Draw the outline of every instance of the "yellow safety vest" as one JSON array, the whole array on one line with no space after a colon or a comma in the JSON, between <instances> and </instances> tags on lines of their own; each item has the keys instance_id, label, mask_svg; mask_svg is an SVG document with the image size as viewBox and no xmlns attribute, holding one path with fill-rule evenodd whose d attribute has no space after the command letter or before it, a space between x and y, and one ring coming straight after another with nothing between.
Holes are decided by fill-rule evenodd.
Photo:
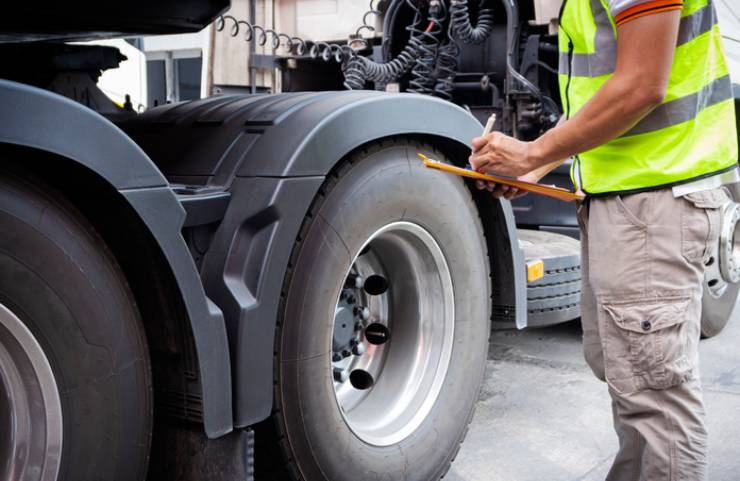
<instances>
[{"instance_id":1,"label":"yellow safety vest","mask_svg":"<svg viewBox=\"0 0 740 481\"><path fill-rule=\"evenodd\" d=\"M738 153L734 103L731 84L715 10L710 0L684 0L676 52L665 100L627 133L599 147L575 157L571 173L574 184L590 194L626 193L667 187L696 180L729 170L737 165ZM562 101L566 116L571 117L591 99L615 71L617 39L615 22L605 0L565 0L561 11L559 37L560 63L559 76Z\"/></svg>"}]
</instances>

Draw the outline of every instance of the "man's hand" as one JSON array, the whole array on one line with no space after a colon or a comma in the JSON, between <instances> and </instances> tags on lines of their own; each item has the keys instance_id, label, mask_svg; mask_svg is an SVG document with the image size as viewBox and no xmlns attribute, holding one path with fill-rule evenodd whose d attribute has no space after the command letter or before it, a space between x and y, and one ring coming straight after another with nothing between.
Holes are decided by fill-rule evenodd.
<instances>
[{"instance_id":1,"label":"man's hand","mask_svg":"<svg viewBox=\"0 0 740 481\"><path fill-rule=\"evenodd\" d=\"M491 192L494 198L504 198L508 200L512 200L523 196L527 194L527 191L523 191L516 187L503 184L499 184L492 182L479 181L476 181L477 188L482 190L485 189ZM519 177L518 180L534 183L538 183L541 178L535 170Z\"/></svg>"},{"instance_id":2,"label":"man's hand","mask_svg":"<svg viewBox=\"0 0 740 481\"><path fill-rule=\"evenodd\" d=\"M473 153L469 159L472 169L480 172L515 177L524 175L530 172L541 164L536 157L532 142L524 142L508 136L499 132L493 132L484 136L473 139L472 146Z\"/></svg>"}]
</instances>

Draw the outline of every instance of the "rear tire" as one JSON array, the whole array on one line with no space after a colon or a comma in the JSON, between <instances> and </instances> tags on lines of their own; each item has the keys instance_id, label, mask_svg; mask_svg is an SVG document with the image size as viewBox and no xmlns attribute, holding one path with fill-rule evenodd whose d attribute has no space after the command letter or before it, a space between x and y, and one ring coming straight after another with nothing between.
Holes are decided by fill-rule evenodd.
<instances>
[{"instance_id":1,"label":"rear tire","mask_svg":"<svg viewBox=\"0 0 740 481\"><path fill-rule=\"evenodd\" d=\"M151 436L152 394L149 356L139 314L123 274L102 240L82 215L50 188L0 172L0 304L4 307L3 320L18 332L27 331L25 352L32 354L40 373L46 364L54 378L43 385L53 392L44 398L35 396L33 378L25 383L32 404L51 400L48 421L59 424L61 448L52 446L31 453L36 461L24 463L11 457L22 447L4 427L0 432L0 479L9 479L3 469L16 470L14 479L83 481L88 480L143 480L146 475ZM0 418L9 417L17 422L15 435L38 437L38 416L24 416L24 399L8 387L11 377L3 378L0 369L0 398L7 396L11 403L0 404ZM16 364L20 373L25 363L16 341L5 331L0 330L0 350L10 354L10 367ZM43 478L36 470L39 458L50 467L58 454L58 469L47 470ZM35 427L24 434L16 430L25 423ZM54 390L58 400L58 409L54 409Z\"/></svg>"},{"instance_id":2,"label":"rear tire","mask_svg":"<svg viewBox=\"0 0 740 481\"><path fill-rule=\"evenodd\" d=\"M438 480L447 472L464 438L477 400L487 357L490 322L490 282L487 250L481 222L470 192L460 178L424 169L416 157L417 150L442 160L441 153L407 142L382 142L352 157L327 181L315 201L301 231L285 281L277 339L274 426L290 478L303 481L326 481L396 479L423 481ZM367 347L364 353L349 357L360 362L373 351L379 362L369 390L363 391L355 381L367 384L365 378L337 381L332 371L347 360L338 361L342 332L337 326L344 304L357 304L364 295L347 280L370 265L383 272L389 282L388 295L376 303L391 319L375 319L390 326L390 342L372 347L359 327L356 335ZM403 391L405 371L417 373L420 387ZM347 381L360 397L349 407L345 406ZM429 371L408 360L418 352L427 353L415 360L435 366ZM352 288L359 292L355 303L347 300ZM360 255L373 258L360 267ZM403 417L406 409L423 415ZM355 322L361 322L361 310L355 309ZM438 304L438 299L449 299L448 304ZM446 314L435 312L440 305ZM435 321L424 324L426 316Z\"/></svg>"}]
</instances>

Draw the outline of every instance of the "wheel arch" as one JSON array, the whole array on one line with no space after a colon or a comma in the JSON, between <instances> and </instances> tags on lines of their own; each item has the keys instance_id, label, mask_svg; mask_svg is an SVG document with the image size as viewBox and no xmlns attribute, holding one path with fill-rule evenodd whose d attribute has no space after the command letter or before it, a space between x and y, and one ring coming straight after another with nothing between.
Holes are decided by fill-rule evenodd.
<instances>
[{"instance_id":1,"label":"wheel arch","mask_svg":"<svg viewBox=\"0 0 740 481\"><path fill-rule=\"evenodd\" d=\"M0 103L4 106L0 114L0 162L17 172L34 175L62 191L91 221L105 237L123 267L137 298L149 311L149 317L156 312L156 303L144 297L155 295L158 288L171 289L181 302L182 311L192 335L196 355L195 367L201 385L204 429L209 436L217 437L230 431L233 426L229 351L221 311L207 299L191 256L180 233L185 212L163 176L142 150L114 125L90 109L55 94L18 83L0 80ZM160 268L162 279L156 280L141 276L132 260L147 254ZM120 238L116 242L111 233L123 231L125 235L135 234L136 243ZM8 159L21 156L22 161L12 162Z\"/></svg>"},{"instance_id":2,"label":"wheel arch","mask_svg":"<svg viewBox=\"0 0 740 481\"><path fill-rule=\"evenodd\" d=\"M466 181L479 212L482 222L489 254L492 283L492 319L496 322L515 323L520 329L527 326L527 315L526 270L524 256L518 244L517 228L511 203L507 201L494 201L488 192L477 189L471 181ZM441 151L450 159L466 158L469 151L468 146L443 137L433 136L420 138Z\"/></svg>"},{"instance_id":3,"label":"wheel arch","mask_svg":"<svg viewBox=\"0 0 740 481\"><path fill-rule=\"evenodd\" d=\"M323 110L317 101L319 116L310 109L296 112L281 123L285 127L274 130L275 139L288 137L285 132L299 131L301 123L312 126L298 145L273 141L268 137L256 146L254 153L256 159L266 158L268 152L259 148L271 144L279 148L277 157L287 161L276 164L269 174L285 176L325 175L344 159L368 144L387 138L407 138L427 143L439 150L459 166L464 166L470 151L469 141L481 134L482 126L469 112L449 102L432 97L414 94L389 95L384 93L361 91L335 94L335 98L328 97L327 102L335 108ZM473 183L467 181L483 221L491 261L493 316L498 321L515 321L520 328L527 327L526 275L523 255L518 245L514 215L509 201L492 201L489 195L474 188ZM240 175L256 175L256 171L243 168Z\"/></svg>"}]
</instances>

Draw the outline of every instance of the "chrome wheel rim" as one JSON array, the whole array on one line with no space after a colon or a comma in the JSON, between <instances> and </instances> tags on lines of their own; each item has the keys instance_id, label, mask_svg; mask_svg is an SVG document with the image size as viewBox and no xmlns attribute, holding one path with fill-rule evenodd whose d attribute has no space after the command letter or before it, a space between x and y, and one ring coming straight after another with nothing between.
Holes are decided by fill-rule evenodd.
<instances>
[{"instance_id":1,"label":"chrome wheel rim","mask_svg":"<svg viewBox=\"0 0 740 481\"><path fill-rule=\"evenodd\" d=\"M3 428L0 432L0 479L15 479L25 481L52 481L57 479L62 449L62 408L56 382L48 359L34 336L13 312L0 303L0 424Z\"/></svg>"},{"instance_id":2,"label":"chrome wheel rim","mask_svg":"<svg viewBox=\"0 0 740 481\"><path fill-rule=\"evenodd\" d=\"M705 261L704 288L705 295L714 300L719 300L726 294L731 285L723 276L720 265L720 251L721 253L720 242L712 250L711 255Z\"/></svg>"},{"instance_id":3,"label":"chrome wheel rim","mask_svg":"<svg viewBox=\"0 0 740 481\"><path fill-rule=\"evenodd\" d=\"M704 292L702 300L702 334L707 337L711 337L719 333L729 321L736 311L740 289L740 283L735 282L737 265L740 260L740 249L736 246L736 242L740 241L740 237L734 233L738 230L738 207L735 202L740 198L740 185L733 184L725 187L732 200L723 206L721 210L720 233L719 240L712 248L710 256L706 259L704 281Z\"/></svg>"},{"instance_id":4,"label":"chrome wheel rim","mask_svg":"<svg viewBox=\"0 0 740 481\"><path fill-rule=\"evenodd\" d=\"M733 202L729 202L723 206L721 213L721 219L719 243L719 264L722 277L727 283L738 283L740 279L740 204Z\"/></svg>"},{"instance_id":5,"label":"chrome wheel rim","mask_svg":"<svg viewBox=\"0 0 740 481\"><path fill-rule=\"evenodd\" d=\"M439 395L446 376L452 352L454 333L454 291L448 264L441 249L431 234L419 225L408 222L396 222L381 228L371 236L358 252L348 273L345 285L337 299L332 342L332 367L336 400L343 417L353 433L369 445L386 446L398 443L413 433L427 417Z\"/></svg>"}]
</instances>

